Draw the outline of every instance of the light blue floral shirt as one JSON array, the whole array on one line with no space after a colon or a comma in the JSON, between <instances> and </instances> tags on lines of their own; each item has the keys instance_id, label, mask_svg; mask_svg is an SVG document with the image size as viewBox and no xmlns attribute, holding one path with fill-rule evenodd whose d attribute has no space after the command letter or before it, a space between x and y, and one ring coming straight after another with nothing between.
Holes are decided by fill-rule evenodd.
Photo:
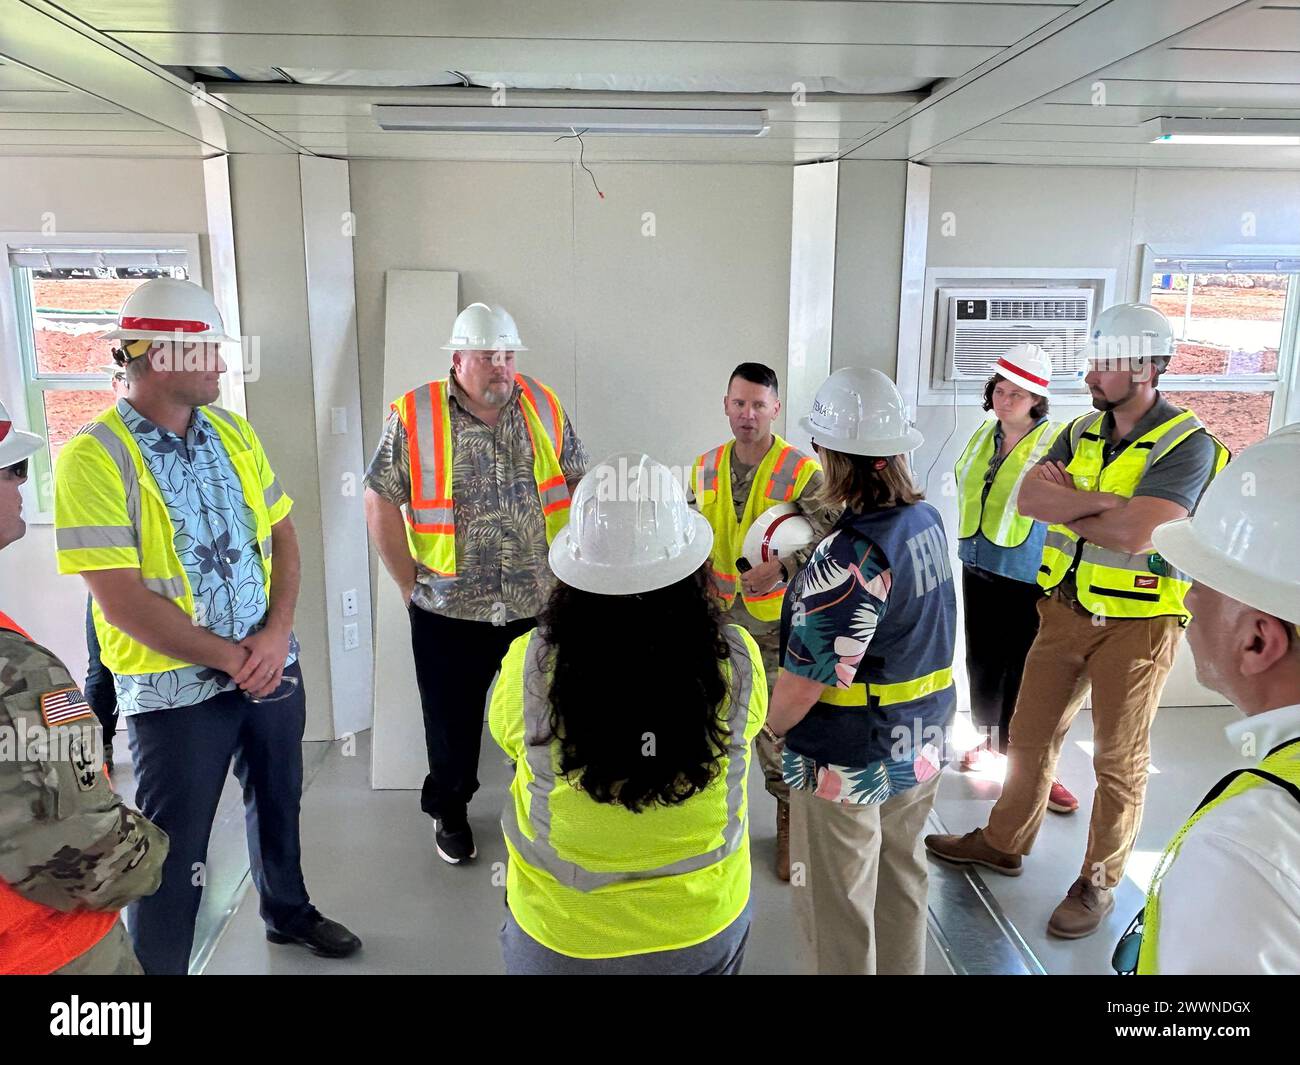
<instances>
[{"instance_id":1,"label":"light blue floral shirt","mask_svg":"<svg viewBox=\"0 0 1300 1065\"><path fill-rule=\"evenodd\" d=\"M221 637L238 642L262 626L268 607L254 515L244 499L241 483L215 429L201 409L196 409L184 439L144 418L123 398L116 407L140 449L146 466L156 481L173 524L175 546L193 592L196 622ZM228 675L205 666L192 665L158 673L114 676L119 712L128 715L154 710L195 705L236 687ZM297 660L298 644L292 635L286 666Z\"/></svg>"}]
</instances>

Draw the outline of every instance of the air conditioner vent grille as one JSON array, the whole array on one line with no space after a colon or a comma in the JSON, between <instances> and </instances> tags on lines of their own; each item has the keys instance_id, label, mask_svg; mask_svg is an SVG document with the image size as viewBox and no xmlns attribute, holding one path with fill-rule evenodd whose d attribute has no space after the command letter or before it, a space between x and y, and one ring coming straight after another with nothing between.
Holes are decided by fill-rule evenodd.
<instances>
[{"instance_id":1,"label":"air conditioner vent grille","mask_svg":"<svg viewBox=\"0 0 1300 1065\"><path fill-rule=\"evenodd\" d=\"M1088 322L1088 302L1084 299L990 299L989 304L989 319L994 320L1022 320Z\"/></svg>"}]
</instances>

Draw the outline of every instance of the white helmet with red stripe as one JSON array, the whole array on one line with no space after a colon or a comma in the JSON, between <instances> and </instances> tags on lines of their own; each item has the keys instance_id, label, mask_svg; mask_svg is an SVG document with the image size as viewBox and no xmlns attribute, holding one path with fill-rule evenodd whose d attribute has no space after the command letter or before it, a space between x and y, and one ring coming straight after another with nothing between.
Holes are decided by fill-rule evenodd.
<instances>
[{"instance_id":1,"label":"white helmet with red stripe","mask_svg":"<svg viewBox=\"0 0 1300 1065\"><path fill-rule=\"evenodd\" d=\"M1049 354L1037 345L1025 343L1009 347L992 367L992 372L1036 395L1049 396L1050 380L1052 373L1052 363Z\"/></svg>"},{"instance_id":2,"label":"white helmet with red stripe","mask_svg":"<svg viewBox=\"0 0 1300 1065\"><path fill-rule=\"evenodd\" d=\"M4 404L0 401L0 469L5 469L27 459L40 450L44 443L40 436L17 429L14 425Z\"/></svg>"},{"instance_id":3,"label":"white helmet with red stripe","mask_svg":"<svg viewBox=\"0 0 1300 1065\"><path fill-rule=\"evenodd\" d=\"M145 282L128 297L121 310L117 328L103 334L101 339L122 340L149 340L197 342L235 342L225 331L224 323L213 299L206 290L193 282L172 278L157 278Z\"/></svg>"},{"instance_id":4,"label":"white helmet with red stripe","mask_svg":"<svg viewBox=\"0 0 1300 1065\"><path fill-rule=\"evenodd\" d=\"M750 527L746 535L743 547L744 557L756 567L777 557L786 558L813 543L815 538L813 528L795 504L785 503L771 508L761 514Z\"/></svg>"}]
</instances>

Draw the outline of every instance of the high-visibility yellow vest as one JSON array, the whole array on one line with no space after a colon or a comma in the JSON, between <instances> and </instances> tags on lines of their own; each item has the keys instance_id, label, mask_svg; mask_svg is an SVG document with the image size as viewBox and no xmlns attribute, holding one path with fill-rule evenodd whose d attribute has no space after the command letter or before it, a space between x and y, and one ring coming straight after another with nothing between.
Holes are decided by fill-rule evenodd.
<instances>
[{"instance_id":1,"label":"high-visibility yellow vest","mask_svg":"<svg viewBox=\"0 0 1300 1065\"><path fill-rule=\"evenodd\" d=\"M1257 775L1252 770L1243 770L1231 775L1215 789L1219 793L1200 805L1174 837L1163 853L1154 871L1141 918L1142 935L1137 970L1137 975L1153 975L1158 973L1158 943L1160 916L1160 893L1163 879L1175 859L1188 832L1211 810L1250 789L1262 786L1273 787L1278 785ZM1258 770L1271 775L1300 788L1300 740L1294 740L1277 748L1260 762ZM1261 928L1261 934L1267 935L1269 930ZM1213 914L1206 914L1207 921L1213 918Z\"/></svg>"},{"instance_id":2,"label":"high-visibility yellow vest","mask_svg":"<svg viewBox=\"0 0 1300 1065\"><path fill-rule=\"evenodd\" d=\"M991 543L1004 548L1015 548L1024 544L1033 531L1034 520L1020 514L1016 506L1019 488L1028 472L1047 452L1065 424L1044 421L1029 431L1002 461L985 496L985 476L993 456L998 419L992 419L980 424L955 466L958 494L959 518L959 538L968 539L980 531Z\"/></svg>"},{"instance_id":3,"label":"high-visibility yellow vest","mask_svg":"<svg viewBox=\"0 0 1300 1065\"><path fill-rule=\"evenodd\" d=\"M619 804L597 802L559 773L560 745L550 738L549 647L536 631L515 639L505 657L488 713L491 734L516 764L502 823L508 851L507 902L517 922L529 936L552 950L575 958L607 958L679 949L701 943L727 928L743 911L749 899L751 874L748 832L747 783L751 741L766 719L767 693L760 653L751 636L733 624L724 629L731 653L723 668L730 696L718 712L726 716L730 737L715 781L680 805L654 805L636 814Z\"/></svg>"},{"instance_id":4,"label":"high-visibility yellow vest","mask_svg":"<svg viewBox=\"0 0 1300 1065\"><path fill-rule=\"evenodd\" d=\"M451 415L448 379L437 379L404 395L390 404L401 420L407 435L411 499L405 510L407 540L413 559L438 576L448 577L456 575L456 564ZM521 387L520 401L534 454L534 471L549 544L569 520L570 495L559 459L563 444L565 416L556 393L536 379L518 373L515 380Z\"/></svg>"},{"instance_id":5,"label":"high-visibility yellow vest","mask_svg":"<svg viewBox=\"0 0 1300 1065\"><path fill-rule=\"evenodd\" d=\"M756 470L741 520L737 521L731 486L731 458L736 441L732 440L698 457L692 470L692 484L699 510L715 532L710 564L717 587L730 590L721 595L726 609L730 609L738 593L742 595L747 611L757 619L768 622L779 620L785 584L758 596L745 595L735 562L742 555L745 537L755 520L771 507L797 500L813 475L822 469L818 462L773 433L773 443Z\"/></svg>"},{"instance_id":6,"label":"high-visibility yellow vest","mask_svg":"<svg viewBox=\"0 0 1300 1065\"><path fill-rule=\"evenodd\" d=\"M1183 601L1191 583L1182 572L1160 563L1161 573L1152 568L1158 557L1151 552L1126 553L1110 550L1081 538L1063 524L1052 524L1047 531L1038 582L1048 592L1060 584L1078 557L1076 580L1079 603L1094 615L1110 618L1150 618L1169 615L1190 618ZM1074 420L1068 427L1074 454L1066 469L1073 477L1076 488L1085 491L1100 491L1132 498L1146 470L1195 433L1206 429L1193 412L1185 410L1134 441L1108 465L1103 466L1106 441L1098 431L1104 413L1093 411ZM1217 451L1214 476L1225 466L1230 455L1226 447L1211 435Z\"/></svg>"},{"instance_id":7,"label":"high-visibility yellow vest","mask_svg":"<svg viewBox=\"0 0 1300 1065\"><path fill-rule=\"evenodd\" d=\"M61 450L55 470L55 522L58 571L64 575L119 568L139 568L144 587L169 599L193 619L196 610L189 580L173 542L174 531L168 508L131 432L114 406L88 423ZM269 603L272 566L272 526L288 514L293 504L274 475L260 440L249 423L239 415L214 406L200 408L216 431L237 476L255 522L256 539L262 559L264 589ZM92 610L103 662L112 673L130 675L165 671L192 665L157 652L108 624L96 601Z\"/></svg>"}]
</instances>

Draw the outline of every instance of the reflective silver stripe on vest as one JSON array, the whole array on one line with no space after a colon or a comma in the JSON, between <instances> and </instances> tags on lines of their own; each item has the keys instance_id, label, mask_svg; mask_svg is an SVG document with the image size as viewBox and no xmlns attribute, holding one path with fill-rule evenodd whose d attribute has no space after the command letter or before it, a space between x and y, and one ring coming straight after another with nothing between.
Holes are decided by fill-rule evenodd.
<instances>
[{"instance_id":1,"label":"reflective silver stripe on vest","mask_svg":"<svg viewBox=\"0 0 1300 1065\"><path fill-rule=\"evenodd\" d=\"M1104 416L1104 412L1093 415L1082 415L1071 425L1070 438L1072 452L1077 450L1080 441L1085 433L1095 428Z\"/></svg>"},{"instance_id":2,"label":"reflective silver stripe on vest","mask_svg":"<svg viewBox=\"0 0 1300 1065\"><path fill-rule=\"evenodd\" d=\"M566 483L562 482L560 483L539 493L541 503L544 508L569 499L569 492Z\"/></svg>"},{"instance_id":3,"label":"reflective silver stripe on vest","mask_svg":"<svg viewBox=\"0 0 1300 1065\"><path fill-rule=\"evenodd\" d=\"M724 448L716 448L705 453L701 464L700 481L700 487L701 491L717 490L720 472L721 456Z\"/></svg>"},{"instance_id":4,"label":"reflective silver stripe on vest","mask_svg":"<svg viewBox=\"0 0 1300 1065\"><path fill-rule=\"evenodd\" d=\"M1128 554L1107 549L1088 540L1083 549L1082 560L1092 564L1154 577L1148 563L1150 552Z\"/></svg>"},{"instance_id":5,"label":"reflective silver stripe on vest","mask_svg":"<svg viewBox=\"0 0 1300 1065\"><path fill-rule=\"evenodd\" d=\"M148 590L171 599L182 599L186 594L184 578L143 578L142 582Z\"/></svg>"},{"instance_id":6,"label":"reflective silver stripe on vest","mask_svg":"<svg viewBox=\"0 0 1300 1065\"><path fill-rule=\"evenodd\" d=\"M269 535L260 542L259 546L264 559L270 561L272 557L273 537Z\"/></svg>"},{"instance_id":7,"label":"reflective silver stripe on vest","mask_svg":"<svg viewBox=\"0 0 1300 1065\"><path fill-rule=\"evenodd\" d=\"M518 374L519 379L525 384L535 400L536 412L558 456L562 446L559 426L555 422L549 398L540 382L526 375Z\"/></svg>"},{"instance_id":8,"label":"reflective silver stripe on vest","mask_svg":"<svg viewBox=\"0 0 1300 1065\"><path fill-rule=\"evenodd\" d=\"M252 446L245 436L242 428L232 413L216 406L208 406L200 409L209 415L215 415L230 426L247 448Z\"/></svg>"},{"instance_id":9,"label":"reflective silver stripe on vest","mask_svg":"<svg viewBox=\"0 0 1300 1065\"><path fill-rule=\"evenodd\" d=\"M432 399L433 383L414 390L413 399L420 464L421 483L426 497L440 498L443 488L435 464L437 452L437 437L433 434L441 432L441 425L435 426ZM418 516L433 513L433 511L413 511L411 516L416 523L427 524L441 523L437 518ZM450 391L445 388L443 403L450 402ZM450 463L450 454L444 457ZM439 513L446 508L438 508ZM450 515L446 520L450 522Z\"/></svg>"},{"instance_id":10,"label":"reflective silver stripe on vest","mask_svg":"<svg viewBox=\"0 0 1300 1065\"><path fill-rule=\"evenodd\" d=\"M1045 538L1044 544L1045 548L1054 548L1065 553L1073 555L1079 541L1070 534L1062 532L1053 527L1049 526Z\"/></svg>"},{"instance_id":11,"label":"reflective silver stripe on vest","mask_svg":"<svg viewBox=\"0 0 1300 1065\"><path fill-rule=\"evenodd\" d=\"M86 433L98 441L116 465L124 488L127 514L133 527L138 531L142 526L140 493L141 487L136 468L127 446L106 423L94 422L86 429Z\"/></svg>"},{"instance_id":12,"label":"reflective silver stripe on vest","mask_svg":"<svg viewBox=\"0 0 1300 1065\"><path fill-rule=\"evenodd\" d=\"M800 463L808 457L792 447L787 455L786 460L779 469L774 471L771 477L767 494L769 498L775 498L778 488L782 499L788 493L792 494L797 482L797 478L794 471L798 469ZM788 466L790 472L785 472Z\"/></svg>"},{"instance_id":13,"label":"reflective silver stripe on vest","mask_svg":"<svg viewBox=\"0 0 1300 1065\"><path fill-rule=\"evenodd\" d=\"M1202 428L1202 424L1194 414L1189 418L1181 418L1153 442L1153 446L1149 450L1146 467L1148 467L1160 458L1185 436Z\"/></svg>"},{"instance_id":14,"label":"reflective silver stripe on vest","mask_svg":"<svg viewBox=\"0 0 1300 1065\"><path fill-rule=\"evenodd\" d=\"M753 669L744 641L729 628L725 632L731 651L732 688L727 753L727 821L720 848L652 869L606 873L591 872L558 856L551 842L550 797L556 786L550 730L550 710L545 668L550 649L538 633L529 642L524 669L524 754L534 779L528 786L531 798L529 818L536 836L530 841L519 828L513 804L503 812L502 827L509 842L528 865L544 870L565 886L585 893L613 884L690 873L717 863L738 850L744 840L747 822L742 809L747 749L744 735L752 691Z\"/></svg>"},{"instance_id":15,"label":"reflective silver stripe on vest","mask_svg":"<svg viewBox=\"0 0 1300 1065\"><path fill-rule=\"evenodd\" d=\"M454 523L454 507L444 507L417 508L413 506L408 508L411 523L419 525L450 525Z\"/></svg>"},{"instance_id":16,"label":"reflective silver stripe on vest","mask_svg":"<svg viewBox=\"0 0 1300 1065\"><path fill-rule=\"evenodd\" d=\"M264 489L264 502L268 512L285 494L277 478L275 478L270 486Z\"/></svg>"},{"instance_id":17,"label":"reflective silver stripe on vest","mask_svg":"<svg viewBox=\"0 0 1300 1065\"><path fill-rule=\"evenodd\" d=\"M113 548L128 548L133 549L137 547L135 529L130 526L82 526L56 529L56 546L58 550Z\"/></svg>"}]
</instances>

